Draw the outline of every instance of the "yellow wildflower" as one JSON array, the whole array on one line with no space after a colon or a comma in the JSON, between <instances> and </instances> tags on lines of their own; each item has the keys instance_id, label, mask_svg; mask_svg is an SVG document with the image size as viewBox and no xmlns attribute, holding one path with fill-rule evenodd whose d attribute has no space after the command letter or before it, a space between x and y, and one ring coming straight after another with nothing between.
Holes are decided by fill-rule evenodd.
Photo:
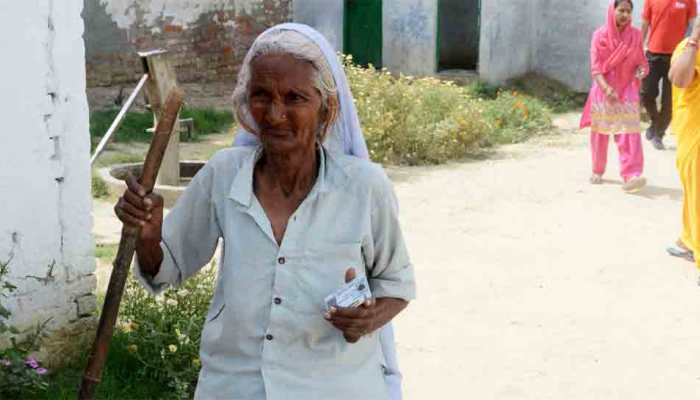
<instances>
[{"instance_id":1,"label":"yellow wildflower","mask_svg":"<svg viewBox=\"0 0 700 400\"><path fill-rule=\"evenodd\" d=\"M171 353L175 353L177 350L177 346L173 344L172 344L168 346L168 348Z\"/></svg>"}]
</instances>

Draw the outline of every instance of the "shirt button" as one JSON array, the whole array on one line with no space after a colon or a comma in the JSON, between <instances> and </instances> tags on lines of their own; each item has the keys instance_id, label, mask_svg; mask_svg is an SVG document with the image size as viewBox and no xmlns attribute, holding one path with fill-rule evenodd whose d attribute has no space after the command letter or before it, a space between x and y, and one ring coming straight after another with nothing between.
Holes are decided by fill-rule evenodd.
<instances>
[{"instance_id":1,"label":"shirt button","mask_svg":"<svg viewBox=\"0 0 700 400\"><path fill-rule=\"evenodd\" d=\"M274 298L274 302L277 306L278 305L282 303L282 299L278 297Z\"/></svg>"},{"instance_id":2,"label":"shirt button","mask_svg":"<svg viewBox=\"0 0 700 400\"><path fill-rule=\"evenodd\" d=\"M279 259L278 257L278 262L280 265L284 265L286 261L284 257L280 257Z\"/></svg>"},{"instance_id":3,"label":"shirt button","mask_svg":"<svg viewBox=\"0 0 700 400\"><path fill-rule=\"evenodd\" d=\"M272 341L273 340L273 336L271 334L267 334L266 337L266 338L268 341Z\"/></svg>"}]
</instances>

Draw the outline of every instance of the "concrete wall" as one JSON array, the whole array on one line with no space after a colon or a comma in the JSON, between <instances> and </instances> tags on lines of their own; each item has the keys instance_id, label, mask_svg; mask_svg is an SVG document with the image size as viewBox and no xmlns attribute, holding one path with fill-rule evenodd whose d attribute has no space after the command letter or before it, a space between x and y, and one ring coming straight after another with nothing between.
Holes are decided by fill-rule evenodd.
<instances>
[{"instance_id":1,"label":"concrete wall","mask_svg":"<svg viewBox=\"0 0 700 400\"><path fill-rule=\"evenodd\" d=\"M586 92L591 84L589 54L590 42L593 32L606 21L609 0L582 0L568 3L564 6L558 0L482 0L482 21L479 74L481 78L492 83L501 83L529 72L536 72L557 80L579 91ZM635 1L634 18L634 26L640 27L643 1Z\"/></svg>"},{"instance_id":2,"label":"concrete wall","mask_svg":"<svg viewBox=\"0 0 700 400\"><path fill-rule=\"evenodd\" d=\"M324 35L337 51L343 51L344 13L344 0L293 0L293 21L306 24L314 28Z\"/></svg>"},{"instance_id":3,"label":"concrete wall","mask_svg":"<svg viewBox=\"0 0 700 400\"><path fill-rule=\"evenodd\" d=\"M539 3L533 18L536 32L534 41L537 45L533 57L533 70L560 81L579 91L587 91L591 84L589 54L590 42L594 31L605 23L609 0L582 0L570 3L563 8L559 0L537 0ZM643 2L639 0L635 2L633 25L641 28L641 14Z\"/></svg>"},{"instance_id":4,"label":"concrete wall","mask_svg":"<svg viewBox=\"0 0 700 400\"><path fill-rule=\"evenodd\" d=\"M534 42L532 16L538 0L482 0L481 34L479 72L482 79L492 83L500 83L508 79L527 73L531 68Z\"/></svg>"},{"instance_id":5,"label":"concrete wall","mask_svg":"<svg viewBox=\"0 0 700 400\"><path fill-rule=\"evenodd\" d=\"M268 27L291 19L292 9L292 0L85 0L85 7L88 86L108 86L134 82L142 71L140 62L134 52L156 48L165 48L172 52L179 80L184 82L203 81L234 80L241 60L255 37Z\"/></svg>"},{"instance_id":6,"label":"concrete wall","mask_svg":"<svg viewBox=\"0 0 700 400\"><path fill-rule=\"evenodd\" d=\"M411 75L430 75L436 73L437 11L437 2L433 0L384 0L383 5L383 63L389 70Z\"/></svg>"},{"instance_id":7,"label":"concrete wall","mask_svg":"<svg viewBox=\"0 0 700 400\"><path fill-rule=\"evenodd\" d=\"M26 0L0 3L0 45L5 55L0 78L0 107L3 127L0 142L0 261L9 263L9 280L20 288L11 299L0 299L14 313L11 322L23 329L51 318L49 329L69 328L89 317L95 308L95 289L93 245L91 234L91 209L88 118L88 109L85 91L85 63L83 39L82 0Z\"/></svg>"}]
</instances>

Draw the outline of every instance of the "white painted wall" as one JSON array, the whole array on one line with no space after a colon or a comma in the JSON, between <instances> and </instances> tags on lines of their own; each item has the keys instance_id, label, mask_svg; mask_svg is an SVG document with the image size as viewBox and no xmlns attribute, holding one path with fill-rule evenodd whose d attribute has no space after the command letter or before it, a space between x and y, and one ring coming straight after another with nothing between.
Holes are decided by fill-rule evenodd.
<instances>
[{"instance_id":1,"label":"white painted wall","mask_svg":"<svg viewBox=\"0 0 700 400\"><path fill-rule=\"evenodd\" d=\"M301 23L311 26L323 34L333 47L338 51L343 51L344 13L344 0L293 0L293 21Z\"/></svg>"},{"instance_id":2,"label":"white painted wall","mask_svg":"<svg viewBox=\"0 0 700 400\"><path fill-rule=\"evenodd\" d=\"M538 0L482 0L481 34L479 64L479 74L481 78L491 83L500 83L508 79L527 73L532 68L532 49L538 45L534 43L533 30L533 11Z\"/></svg>"},{"instance_id":3,"label":"white painted wall","mask_svg":"<svg viewBox=\"0 0 700 400\"><path fill-rule=\"evenodd\" d=\"M20 289L9 303L16 324L23 327L51 318L50 328L65 327L94 310L94 265L91 223L88 111L85 89L85 61L81 12L84 0L24 0L0 2L0 47L4 55L0 70L0 194L0 261L10 260L10 278Z\"/></svg>"},{"instance_id":4,"label":"white painted wall","mask_svg":"<svg viewBox=\"0 0 700 400\"><path fill-rule=\"evenodd\" d=\"M383 0L383 63L389 70L410 75L431 75L435 73L437 68L436 56L437 34L437 0Z\"/></svg>"}]
</instances>

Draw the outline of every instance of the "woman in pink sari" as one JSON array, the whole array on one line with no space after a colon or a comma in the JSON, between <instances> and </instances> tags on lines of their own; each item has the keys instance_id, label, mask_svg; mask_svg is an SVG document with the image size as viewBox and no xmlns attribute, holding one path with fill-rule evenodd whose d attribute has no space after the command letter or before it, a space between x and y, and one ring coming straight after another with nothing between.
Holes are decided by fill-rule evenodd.
<instances>
[{"instance_id":1,"label":"woman in pink sari","mask_svg":"<svg viewBox=\"0 0 700 400\"><path fill-rule=\"evenodd\" d=\"M606 167L609 136L613 135L619 151L620 170L623 180L623 189L627 192L636 192L646 184L646 180L642 177L644 160L640 130L640 80L646 76L649 69L643 50L641 30L631 26L633 4L631 0L614 0L608 9L607 24L596 30L593 36L591 47L591 72L594 81L581 120L580 128L591 127L590 137L593 166L593 173L590 179L592 184L601 184Z\"/></svg>"}]
</instances>

